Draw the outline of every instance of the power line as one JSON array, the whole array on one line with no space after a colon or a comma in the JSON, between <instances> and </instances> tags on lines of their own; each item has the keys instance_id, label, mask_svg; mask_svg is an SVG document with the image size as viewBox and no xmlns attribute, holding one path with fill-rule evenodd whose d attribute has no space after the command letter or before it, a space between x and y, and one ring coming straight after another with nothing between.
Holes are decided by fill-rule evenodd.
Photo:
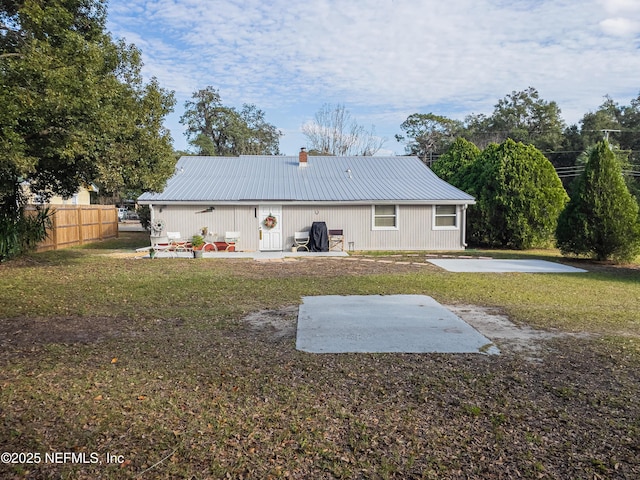
<instances>
[{"instance_id":1,"label":"power line","mask_svg":"<svg viewBox=\"0 0 640 480\"><path fill-rule=\"evenodd\" d=\"M584 173L584 169L577 169L573 171L559 172L557 174L560 179L567 178L578 177ZM623 170L622 175L636 178L640 178L640 171L630 170Z\"/></svg>"},{"instance_id":2,"label":"power line","mask_svg":"<svg viewBox=\"0 0 640 480\"><path fill-rule=\"evenodd\" d=\"M621 133L621 130L617 129L603 129L599 130L604 134L604 140L608 141L609 139L609 134L612 133Z\"/></svg>"}]
</instances>

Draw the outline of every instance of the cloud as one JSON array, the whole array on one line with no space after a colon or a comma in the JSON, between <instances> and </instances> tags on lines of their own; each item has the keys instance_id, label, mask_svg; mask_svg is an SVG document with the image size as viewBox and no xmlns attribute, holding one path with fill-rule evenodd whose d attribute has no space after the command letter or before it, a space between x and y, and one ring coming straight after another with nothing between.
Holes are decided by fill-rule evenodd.
<instances>
[{"instance_id":1,"label":"cloud","mask_svg":"<svg viewBox=\"0 0 640 480\"><path fill-rule=\"evenodd\" d=\"M634 37L640 33L640 21L636 21L626 18L615 17L617 18L609 18L602 21L600 25L604 33L615 36L624 37Z\"/></svg>"},{"instance_id":2,"label":"cloud","mask_svg":"<svg viewBox=\"0 0 640 480\"><path fill-rule=\"evenodd\" d=\"M636 0L600 0L599 3L603 5L605 11L613 15L617 15L621 13L640 13L640 3Z\"/></svg>"},{"instance_id":3,"label":"cloud","mask_svg":"<svg viewBox=\"0 0 640 480\"><path fill-rule=\"evenodd\" d=\"M600 4L602 5L604 10L609 16L600 22L600 27L605 34L618 37L628 38L637 36L640 32L640 2L636 0L600 0Z\"/></svg>"},{"instance_id":4,"label":"cloud","mask_svg":"<svg viewBox=\"0 0 640 480\"><path fill-rule=\"evenodd\" d=\"M109 27L116 36L123 36L142 48L146 75L156 75L164 87L176 90L179 116L183 102L193 91L211 85L219 89L225 104L254 103L284 123L276 125L286 131L294 131L324 103L345 103L360 123L368 126L374 122L378 131L391 138L409 113L430 111L457 119L469 113L489 113L497 101L512 91L535 86L543 99L556 101L565 112L580 116L601 103L602 95L637 95L640 58L634 38L640 33L640 3L636 0L586 0L578 5L571 0L421 0L360 0L354 3L335 0L294 1L290 0L110 0L109 7Z\"/></svg>"}]
</instances>

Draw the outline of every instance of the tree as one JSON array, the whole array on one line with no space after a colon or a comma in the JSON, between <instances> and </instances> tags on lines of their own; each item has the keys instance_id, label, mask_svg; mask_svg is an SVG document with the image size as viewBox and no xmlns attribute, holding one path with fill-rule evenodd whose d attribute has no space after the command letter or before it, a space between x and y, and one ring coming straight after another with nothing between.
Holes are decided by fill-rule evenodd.
<instances>
[{"instance_id":1,"label":"tree","mask_svg":"<svg viewBox=\"0 0 640 480\"><path fill-rule=\"evenodd\" d=\"M566 190L570 191L573 182L578 177L580 168L577 162L577 158L586 149L585 141L577 125L573 124L566 128L563 134L563 142L558 151L554 152L546 152L546 155L554 166Z\"/></svg>"},{"instance_id":2,"label":"tree","mask_svg":"<svg viewBox=\"0 0 640 480\"><path fill-rule=\"evenodd\" d=\"M481 151L472 143L462 138L459 138L454 141L446 152L438 158L431 168L440 178L455 186L460 188L467 182L466 176L470 168L481 154Z\"/></svg>"},{"instance_id":3,"label":"tree","mask_svg":"<svg viewBox=\"0 0 640 480\"><path fill-rule=\"evenodd\" d=\"M632 194L640 199L640 97L632 100L629 106L621 106L608 96L605 96L605 100L596 111L585 113L580 122L580 128L574 125L565 130L563 144L559 153L553 154L549 157L556 167L563 167L563 182L571 189L571 182L578 177L582 167L586 162L580 162L581 155L587 150L589 145L593 145L606 138L616 155L621 159L626 182Z\"/></svg>"},{"instance_id":4,"label":"tree","mask_svg":"<svg viewBox=\"0 0 640 480\"><path fill-rule=\"evenodd\" d=\"M607 141L602 141L590 150L587 163L569 202L559 218L556 234L558 246L563 254L589 255L601 260L632 261L640 251L640 225L638 215L639 209L637 201L630 193L623 178L621 166Z\"/></svg>"},{"instance_id":5,"label":"tree","mask_svg":"<svg viewBox=\"0 0 640 480\"><path fill-rule=\"evenodd\" d=\"M539 93L535 88L530 87L520 92L515 91L498 101L491 116L487 117L483 115L471 115L465 120L466 130L464 136L482 148L490 143L499 143L509 138L515 141L533 145L543 152L556 150L562 142L565 125L560 115L561 111L555 102L547 102L539 98Z\"/></svg>"},{"instance_id":6,"label":"tree","mask_svg":"<svg viewBox=\"0 0 640 480\"><path fill-rule=\"evenodd\" d=\"M417 155L422 161L431 165L433 159L433 155L444 152L449 146L460 132L462 128L462 122L431 113L425 114L416 113L411 115L401 124L400 128L404 131L404 135L396 135L396 141L406 141L406 153L413 155Z\"/></svg>"},{"instance_id":7,"label":"tree","mask_svg":"<svg viewBox=\"0 0 640 480\"><path fill-rule=\"evenodd\" d=\"M103 191L115 192L127 188L140 191L162 189L166 180L173 172L175 163L168 131L162 127L163 120L173 107L173 95L161 89L155 80L147 84L142 82L140 54L135 46L112 40L106 29L106 8L103 0L13 0L0 4L0 172L0 222L19 222L25 220L21 212L25 200L22 196L21 181L28 181L32 190L44 198L54 194L71 197L82 184L97 183Z\"/></svg>"},{"instance_id":8,"label":"tree","mask_svg":"<svg viewBox=\"0 0 640 480\"><path fill-rule=\"evenodd\" d=\"M539 150L532 146L508 139L500 145L494 144L487 147L472 165L461 188L476 197L477 204L470 207L468 216L469 240L482 245L521 249L549 245L553 240L558 217L568 199L567 195L552 165Z\"/></svg>"},{"instance_id":9,"label":"tree","mask_svg":"<svg viewBox=\"0 0 640 480\"><path fill-rule=\"evenodd\" d=\"M580 122L581 126L581 133L584 145L593 145L600 141L607 130L610 131L609 142L618 145L619 133L621 129L621 120L622 112L620 106L609 97L605 96L605 102L594 112L589 112L584 115Z\"/></svg>"},{"instance_id":10,"label":"tree","mask_svg":"<svg viewBox=\"0 0 640 480\"><path fill-rule=\"evenodd\" d=\"M632 151L632 163L640 165L640 93L637 98L631 100L630 105L622 107L621 124L622 129L621 136L621 148L627 149Z\"/></svg>"},{"instance_id":11,"label":"tree","mask_svg":"<svg viewBox=\"0 0 640 480\"><path fill-rule=\"evenodd\" d=\"M52 1L13 1L1 12L2 23L8 33L2 37L2 78L5 93L0 99L9 117L2 135L2 144L8 146L9 156L19 175L30 180L31 188L44 195L55 194L70 196L83 184L94 183L111 192L124 188L139 190L161 189L174 167L170 134L162 126L163 119L172 109L174 102L172 94L161 89L155 80L144 85L140 73L141 67L140 52L133 46L120 41L114 42L105 30L106 14L104 3L98 0L56 0Z\"/></svg>"},{"instance_id":12,"label":"tree","mask_svg":"<svg viewBox=\"0 0 640 480\"><path fill-rule=\"evenodd\" d=\"M380 150L387 140L376 136L374 126L369 132L355 121L343 105L335 105L325 104L315 115L314 120L306 123L300 128L309 142L309 149L318 152L323 155L331 155L350 156L354 155L367 156L372 156Z\"/></svg>"},{"instance_id":13,"label":"tree","mask_svg":"<svg viewBox=\"0 0 640 480\"><path fill-rule=\"evenodd\" d=\"M490 117L483 114L471 114L465 117L463 131L460 135L469 140L479 148L482 149L493 143L500 143L505 140L504 132L492 130L491 121Z\"/></svg>"},{"instance_id":14,"label":"tree","mask_svg":"<svg viewBox=\"0 0 640 480\"><path fill-rule=\"evenodd\" d=\"M180 122L187 126L187 136L191 144L200 155L236 156L241 155L279 155L279 138L283 135L276 127L266 122L265 113L254 105L243 104L241 111L223 105L218 90L209 86L194 93L191 101L185 102L185 113L181 118Z\"/></svg>"},{"instance_id":15,"label":"tree","mask_svg":"<svg viewBox=\"0 0 640 480\"><path fill-rule=\"evenodd\" d=\"M625 173L627 180L627 184L632 194L640 201L640 94L638 97L631 100L630 105L622 107L621 123L620 144L621 149L629 152L628 163Z\"/></svg>"}]
</instances>

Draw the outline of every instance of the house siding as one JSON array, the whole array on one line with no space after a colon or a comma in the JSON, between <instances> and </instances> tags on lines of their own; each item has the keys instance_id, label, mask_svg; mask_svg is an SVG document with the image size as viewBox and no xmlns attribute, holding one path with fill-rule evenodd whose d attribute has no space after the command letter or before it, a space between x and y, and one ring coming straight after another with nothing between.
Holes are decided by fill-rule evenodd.
<instances>
[{"instance_id":1,"label":"house siding","mask_svg":"<svg viewBox=\"0 0 640 480\"><path fill-rule=\"evenodd\" d=\"M207 206L179 205L169 205L160 207L156 205L154 209L154 218L164 220L167 226L166 231L180 232L182 239L189 239L196 234L200 234L202 228L207 227L209 233L207 241L223 241L226 231L239 231L241 236L237 246L239 250L257 250L258 246L257 235L257 220L255 216L255 207L247 205L218 205L211 211L207 211Z\"/></svg>"},{"instance_id":2,"label":"house siding","mask_svg":"<svg viewBox=\"0 0 640 480\"><path fill-rule=\"evenodd\" d=\"M341 229L344 233L344 249L351 247L355 250L464 250L460 228L449 230L433 230L433 205L398 205L398 228L394 230L373 230L372 205L282 205L282 219L283 251L291 248L295 231L309 230L312 223L318 221L325 222L329 229ZM207 226L209 233L208 240L223 240L226 231L240 231L239 250L255 251L259 249L259 238L260 220L256 214L257 205L216 205L214 210L208 212L206 206L175 205L154 206L154 217L165 221L168 231L179 231L185 240L200 232L201 228Z\"/></svg>"}]
</instances>

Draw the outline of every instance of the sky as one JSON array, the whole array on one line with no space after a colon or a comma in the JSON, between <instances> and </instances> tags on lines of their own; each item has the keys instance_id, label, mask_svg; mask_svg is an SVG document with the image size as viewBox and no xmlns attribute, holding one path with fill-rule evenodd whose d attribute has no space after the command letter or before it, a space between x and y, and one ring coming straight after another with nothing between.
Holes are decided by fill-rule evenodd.
<instances>
[{"instance_id":1,"label":"sky","mask_svg":"<svg viewBox=\"0 0 640 480\"><path fill-rule=\"evenodd\" d=\"M174 91L176 102L175 111L165 119L177 150L186 150L190 146L179 121L193 92L211 86L219 90L223 105L240 108L244 103L254 104L265 112L266 120L281 130L280 151L293 156L308 142L300 130L324 104L343 105L359 124L387 140L379 154L404 155L404 145L395 139L405 118L414 113L432 113L460 120L470 114L491 114L497 102L512 92L535 87L544 101L556 101L567 124L577 124L586 112L597 110L608 95L623 106L640 95L640 0L214 0L109 0L107 27L114 37L136 45L142 51L144 79L156 77L163 88Z\"/></svg>"}]
</instances>

